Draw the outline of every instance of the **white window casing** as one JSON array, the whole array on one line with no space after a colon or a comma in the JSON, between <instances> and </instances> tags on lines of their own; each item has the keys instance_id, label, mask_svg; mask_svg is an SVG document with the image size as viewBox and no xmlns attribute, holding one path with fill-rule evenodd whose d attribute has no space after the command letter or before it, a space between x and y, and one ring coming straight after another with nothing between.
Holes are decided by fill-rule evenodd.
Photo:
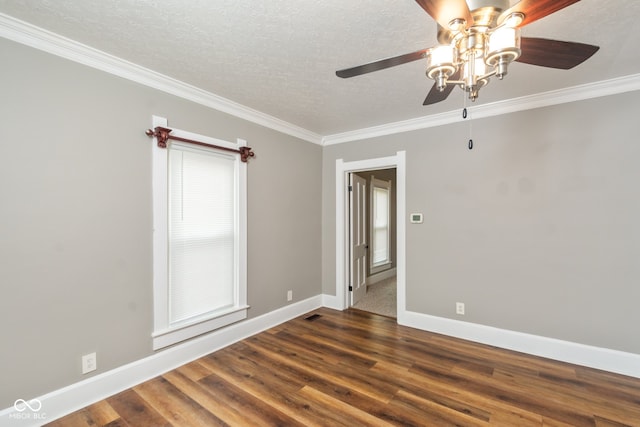
<instances>
[{"instance_id":1,"label":"white window casing","mask_svg":"<svg viewBox=\"0 0 640 427\"><path fill-rule=\"evenodd\" d=\"M154 330L152 336L154 350L159 349L247 318L246 263L246 209L247 163L240 162L240 154L172 141L164 148L158 147L154 138L153 151L153 258ZM171 135L234 149L245 142L240 140L236 144L172 128ZM167 127L167 119L153 116L153 127Z\"/></svg>"}]
</instances>

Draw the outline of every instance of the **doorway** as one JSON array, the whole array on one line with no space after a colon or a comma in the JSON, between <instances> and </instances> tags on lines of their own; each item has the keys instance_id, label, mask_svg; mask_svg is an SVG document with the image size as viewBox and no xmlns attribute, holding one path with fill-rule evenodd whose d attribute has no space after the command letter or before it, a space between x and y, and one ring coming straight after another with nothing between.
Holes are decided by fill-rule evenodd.
<instances>
[{"instance_id":1,"label":"doorway","mask_svg":"<svg viewBox=\"0 0 640 427\"><path fill-rule=\"evenodd\" d=\"M353 172L349 172L348 235L350 241L349 248L350 252L348 265L349 270L350 306L362 310L394 318L397 316L396 243L396 168L388 168Z\"/></svg>"},{"instance_id":2,"label":"doorway","mask_svg":"<svg viewBox=\"0 0 640 427\"><path fill-rule=\"evenodd\" d=\"M403 150L392 156L365 160L345 162L341 159L336 159L336 306L341 309L345 309L351 306L351 293L349 289L350 277L350 261L349 214L349 200L348 181L351 173L395 168L396 174L396 215L395 219L396 231L395 243L396 257L395 262L397 298L396 308L398 323L403 322L406 310L405 285L405 193L405 162L406 154Z\"/></svg>"}]
</instances>

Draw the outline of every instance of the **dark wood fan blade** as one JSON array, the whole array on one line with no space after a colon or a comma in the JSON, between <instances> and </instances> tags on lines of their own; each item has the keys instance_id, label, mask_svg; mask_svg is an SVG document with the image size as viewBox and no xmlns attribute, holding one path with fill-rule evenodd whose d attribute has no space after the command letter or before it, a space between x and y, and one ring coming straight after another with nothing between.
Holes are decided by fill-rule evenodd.
<instances>
[{"instance_id":1,"label":"dark wood fan blade","mask_svg":"<svg viewBox=\"0 0 640 427\"><path fill-rule=\"evenodd\" d=\"M467 4L465 0L416 0L417 3L438 23L445 28L449 28L449 24L453 19L460 18L466 20L466 27L472 26L473 19Z\"/></svg>"},{"instance_id":2,"label":"dark wood fan blade","mask_svg":"<svg viewBox=\"0 0 640 427\"><path fill-rule=\"evenodd\" d=\"M503 18L507 17L514 12L520 12L525 15L523 22L518 26L522 27L564 8L580 1L581 0L522 0L502 13L497 23L501 23Z\"/></svg>"},{"instance_id":3,"label":"dark wood fan blade","mask_svg":"<svg viewBox=\"0 0 640 427\"><path fill-rule=\"evenodd\" d=\"M421 59L426 57L426 52L430 49L424 49L419 51L414 52L398 56L380 60L351 68L336 71L336 76L343 78L348 78L384 69L403 64Z\"/></svg>"},{"instance_id":4,"label":"dark wood fan blade","mask_svg":"<svg viewBox=\"0 0 640 427\"><path fill-rule=\"evenodd\" d=\"M579 43L537 38L521 37L521 56L516 60L519 62L551 68L564 69L570 69L580 64L589 58L599 50L598 46Z\"/></svg>"},{"instance_id":5,"label":"dark wood fan blade","mask_svg":"<svg viewBox=\"0 0 640 427\"><path fill-rule=\"evenodd\" d=\"M435 82L423 103L423 105L431 105L442 101L446 99L452 91L456 84L449 84L445 87L443 91L439 91L436 86ZM456 71L450 78L450 80L458 80L460 77L460 71Z\"/></svg>"}]
</instances>

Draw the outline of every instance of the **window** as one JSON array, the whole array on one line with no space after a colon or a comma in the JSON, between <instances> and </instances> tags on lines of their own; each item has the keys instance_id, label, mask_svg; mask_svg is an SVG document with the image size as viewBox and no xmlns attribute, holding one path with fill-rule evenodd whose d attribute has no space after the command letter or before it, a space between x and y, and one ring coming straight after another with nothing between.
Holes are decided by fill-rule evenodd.
<instances>
[{"instance_id":1,"label":"window","mask_svg":"<svg viewBox=\"0 0 640 427\"><path fill-rule=\"evenodd\" d=\"M371 274L385 269L391 263L390 244L390 205L391 181L384 181L371 177L371 258Z\"/></svg>"},{"instance_id":2,"label":"window","mask_svg":"<svg viewBox=\"0 0 640 427\"><path fill-rule=\"evenodd\" d=\"M246 318L246 166L235 153L170 140L166 149L154 146L154 330L153 337L154 349L161 348ZM173 129L172 135L236 149L235 144ZM166 126L166 122L154 126Z\"/></svg>"}]
</instances>

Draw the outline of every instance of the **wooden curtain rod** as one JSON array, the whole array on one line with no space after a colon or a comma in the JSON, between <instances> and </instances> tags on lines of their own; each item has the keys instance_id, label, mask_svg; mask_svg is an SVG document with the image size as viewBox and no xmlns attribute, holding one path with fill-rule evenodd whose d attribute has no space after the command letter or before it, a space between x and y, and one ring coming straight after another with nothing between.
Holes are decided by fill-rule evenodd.
<instances>
[{"instance_id":1,"label":"wooden curtain rod","mask_svg":"<svg viewBox=\"0 0 640 427\"><path fill-rule=\"evenodd\" d=\"M224 147L193 140L170 135L172 129L161 127L155 127L154 130L148 129L145 132L146 135L157 138L157 144L159 148L167 148L167 140L169 139L207 147L218 149L231 152L239 153L241 161L246 163L248 159L255 156L254 152L252 151L250 147L242 146L237 149L235 149Z\"/></svg>"}]
</instances>

